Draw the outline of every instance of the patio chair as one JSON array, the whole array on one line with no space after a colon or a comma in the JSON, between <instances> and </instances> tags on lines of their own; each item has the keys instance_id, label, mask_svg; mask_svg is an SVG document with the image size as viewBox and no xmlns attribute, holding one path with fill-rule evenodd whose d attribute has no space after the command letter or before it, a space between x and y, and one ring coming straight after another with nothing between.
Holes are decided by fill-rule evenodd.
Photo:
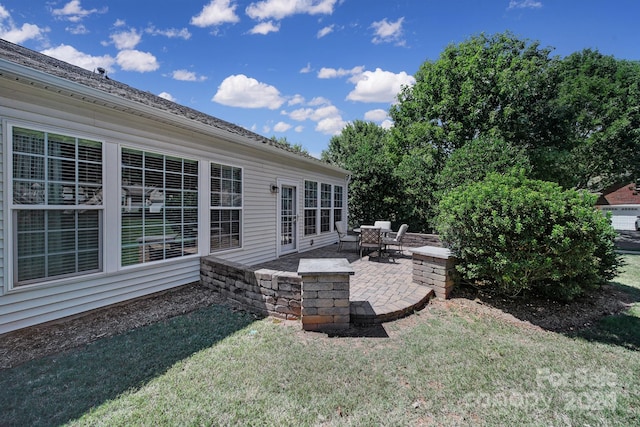
<instances>
[{"instance_id":1,"label":"patio chair","mask_svg":"<svg viewBox=\"0 0 640 427\"><path fill-rule=\"evenodd\" d=\"M335 228L339 236L339 240L338 253L342 248L343 243L348 242L355 243L356 252L358 251L359 243L359 236L355 235L349 235L347 231L346 223L343 221L335 221Z\"/></svg>"},{"instance_id":2,"label":"patio chair","mask_svg":"<svg viewBox=\"0 0 640 427\"><path fill-rule=\"evenodd\" d=\"M383 231L386 230L391 230L391 221L385 221L379 220L374 222L374 227L378 227L382 229L383 236L386 236L387 232Z\"/></svg>"},{"instance_id":3,"label":"patio chair","mask_svg":"<svg viewBox=\"0 0 640 427\"><path fill-rule=\"evenodd\" d=\"M381 228L377 227L368 227L362 226L360 236L360 258L362 258L364 248L370 249L370 251L374 249L378 251L377 259L379 260L382 250L382 243Z\"/></svg>"},{"instance_id":4,"label":"patio chair","mask_svg":"<svg viewBox=\"0 0 640 427\"><path fill-rule=\"evenodd\" d=\"M408 224L402 224L399 229L394 238L382 238L382 244L386 251L388 246L398 246L400 253L403 253L403 242L404 236L408 228Z\"/></svg>"}]
</instances>

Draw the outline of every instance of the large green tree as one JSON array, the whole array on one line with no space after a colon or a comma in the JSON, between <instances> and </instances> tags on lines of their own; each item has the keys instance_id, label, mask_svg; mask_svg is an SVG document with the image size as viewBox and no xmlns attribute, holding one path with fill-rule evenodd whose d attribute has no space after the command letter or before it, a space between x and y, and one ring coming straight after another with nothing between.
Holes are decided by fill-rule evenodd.
<instances>
[{"instance_id":1,"label":"large green tree","mask_svg":"<svg viewBox=\"0 0 640 427\"><path fill-rule=\"evenodd\" d=\"M539 176L546 179L550 175L565 187L586 188L597 190L612 184L640 177L640 63L622 60L588 49L570 55L556 64L559 81L557 104L566 113L568 130L564 141L552 150L532 150L531 158L539 157Z\"/></svg>"},{"instance_id":2,"label":"large green tree","mask_svg":"<svg viewBox=\"0 0 640 427\"><path fill-rule=\"evenodd\" d=\"M398 188L397 183L393 176L394 165L386 151L388 132L374 123L356 120L345 127L340 134L331 138L328 149L322 152L322 159L352 172L349 188L349 220L351 224L371 224L374 220L387 219L393 219L396 215L396 208L394 202L394 195Z\"/></svg>"},{"instance_id":3,"label":"large green tree","mask_svg":"<svg viewBox=\"0 0 640 427\"><path fill-rule=\"evenodd\" d=\"M455 188L464 185L468 185L483 180L490 172L505 174L515 171L529 175L531 171L530 159L522 147L517 147L501 138L485 136L481 136L468 142L449 156L443 168L437 175L437 181L439 193L439 198Z\"/></svg>"},{"instance_id":4,"label":"large green tree","mask_svg":"<svg viewBox=\"0 0 640 427\"><path fill-rule=\"evenodd\" d=\"M354 212L359 220L365 220L365 212L359 210L370 196L376 200L376 215L394 211L398 221L408 222L414 231L428 231L432 229L440 189L453 188L458 184L508 165L508 154L500 150L513 150L513 160L529 164L524 168L531 178L555 182L566 188L598 190L610 184L640 176L640 63L615 59L589 49L561 58L551 56L552 48L542 48L538 42L520 39L508 32L491 35L480 34L460 43L447 46L437 60L424 62L415 75L416 85L403 88L390 112L394 125L388 133L373 124L357 123L345 129L328 151L327 158L355 172L352 188L359 198L354 204ZM365 195L364 191L373 184L376 194ZM374 166L376 170L367 175L362 172ZM467 166L455 166L458 161L467 162ZM501 141L508 145L496 146L494 141ZM468 151L455 155L464 146ZM368 182L359 182L360 176Z\"/></svg>"},{"instance_id":5,"label":"large green tree","mask_svg":"<svg viewBox=\"0 0 640 427\"><path fill-rule=\"evenodd\" d=\"M539 43L520 40L509 32L488 36L483 34L471 38L457 45L448 45L437 61L425 61L415 75L416 85L405 87L398 97L398 103L391 108L390 114L394 121L393 140L395 150L401 153L408 152L417 146L430 145L436 147L442 156L446 156L469 141L483 134L500 137L516 145L530 146L543 144L554 145L563 139L563 112L557 109L553 101L557 91L558 79L554 68L550 66L554 59L550 58L550 48L540 48Z\"/></svg>"}]
</instances>

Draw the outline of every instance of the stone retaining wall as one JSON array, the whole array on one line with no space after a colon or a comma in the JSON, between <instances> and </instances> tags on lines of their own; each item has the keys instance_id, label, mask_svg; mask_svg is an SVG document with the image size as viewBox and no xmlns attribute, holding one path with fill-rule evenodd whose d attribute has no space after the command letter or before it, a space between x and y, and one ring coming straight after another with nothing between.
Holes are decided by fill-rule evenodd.
<instances>
[{"instance_id":1,"label":"stone retaining wall","mask_svg":"<svg viewBox=\"0 0 640 427\"><path fill-rule=\"evenodd\" d=\"M403 244L404 247L413 247L430 246L441 247L443 246L438 235L432 234L413 233L407 232L404 237ZM395 233L392 233L392 237L395 237Z\"/></svg>"},{"instance_id":2,"label":"stone retaining wall","mask_svg":"<svg viewBox=\"0 0 640 427\"><path fill-rule=\"evenodd\" d=\"M217 291L232 304L252 312L284 319L299 319L301 314L301 278L297 273L263 269L255 270L245 265L224 260L211 256L201 258L201 284Z\"/></svg>"},{"instance_id":3,"label":"stone retaining wall","mask_svg":"<svg viewBox=\"0 0 640 427\"><path fill-rule=\"evenodd\" d=\"M446 248L430 246L424 246L424 247L409 249L412 254L413 266L413 281L419 285L428 286L434 290L436 297L445 299L449 297L455 283L455 264L456 260Z\"/></svg>"}]
</instances>

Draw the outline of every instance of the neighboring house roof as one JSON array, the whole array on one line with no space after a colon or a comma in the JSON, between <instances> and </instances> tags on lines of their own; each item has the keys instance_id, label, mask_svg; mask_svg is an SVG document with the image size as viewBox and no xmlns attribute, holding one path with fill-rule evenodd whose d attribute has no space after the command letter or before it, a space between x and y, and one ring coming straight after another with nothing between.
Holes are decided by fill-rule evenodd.
<instances>
[{"instance_id":1,"label":"neighboring house roof","mask_svg":"<svg viewBox=\"0 0 640 427\"><path fill-rule=\"evenodd\" d=\"M632 205L636 204L640 205L640 192L635 183L631 183L617 184L604 189L601 193L595 205Z\"/></svg>"},{"instance_id":2,"label":"neighboring house roof","mask_svg":"<svg viewBox=\"0 0 640 427\"><path fill-rule=\"evenodd\" d=\"M329 168L337 170L341 169L319 160L313 157L239 126L165 99L151 93L140 90L109 78L103 73L93 72L1 39L0 40L0 77L4 77L2 59L9 61L16 64L54 76L139 104L140 108L149 107L155 110L171 114L179 118L185 118L198 123L254 141L257 145L267 145L324 165Z\"/></svg>"}]
</instances>

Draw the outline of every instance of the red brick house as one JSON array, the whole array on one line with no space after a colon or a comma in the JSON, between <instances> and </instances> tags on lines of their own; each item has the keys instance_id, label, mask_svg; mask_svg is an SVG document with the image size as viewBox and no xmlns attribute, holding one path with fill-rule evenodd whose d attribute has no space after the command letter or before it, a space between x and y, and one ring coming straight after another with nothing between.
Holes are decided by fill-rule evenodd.
<instances>
[{"instance_id":1,"label":"red brick house","mask_svg":"<svg viewBox=\"0 0 640 427\"><path fill-rule=\"evenodd\" d=\"M611 212L611 216L612 224L616 230L635 230L635 221L640 215L640 182L635 183L617 184L603 190L596 204L597 208L604 212Z\"/></svg>"}]
</instances>

